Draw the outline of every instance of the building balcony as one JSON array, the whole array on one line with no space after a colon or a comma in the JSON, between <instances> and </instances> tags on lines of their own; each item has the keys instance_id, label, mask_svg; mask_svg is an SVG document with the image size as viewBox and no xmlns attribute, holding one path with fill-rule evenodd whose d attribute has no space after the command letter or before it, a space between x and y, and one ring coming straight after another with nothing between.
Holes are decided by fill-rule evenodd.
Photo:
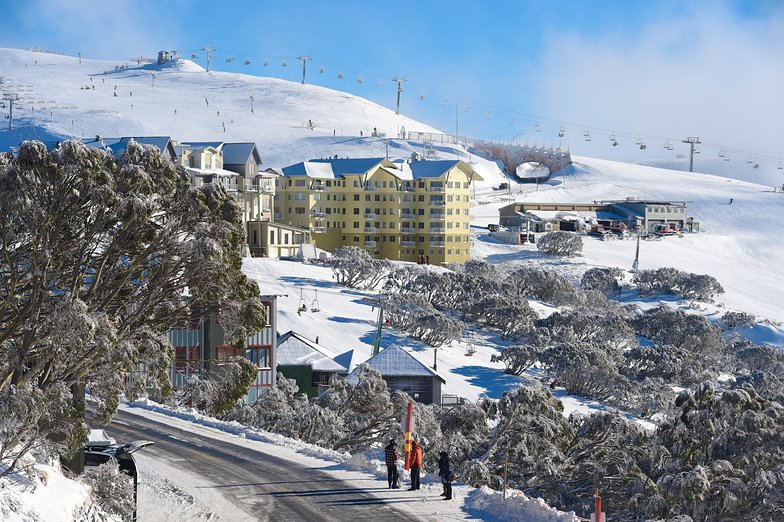
<instances>
[{"instance_id":1,"label":"building balcony","mask_svg":"<svg viewBox=\"0 0 784 522\"><path fill-rule=\"evenodd\" d=\"M430 247L443 247L445 246L445 242L443 241L432 241L432 239L429 243Z\"/></svg>"},{"instance_id":2,"label":"building balcony","mask_svg":"<svg viewBox=\"0 0 784 522\"><path fill-rule=\"evenodd\" d=\"M428 187L427 191L433 193L445 193L445 188L443 187Z\"/></svg>"},{"instance_id":3,"label":"building balcony","mask_svg":"<svg viewBox=\"0 0 784 522\"><path fill-rule=\"evenodd\" d=\"M400 219L404 221L412 221L416 220L416 216L415 214L407 213L403 213L405 214L401 214Z\"/></svg>"},{"instance_id":4,"label":"building balcony","mask_svg":"<svg viewBox=\"0 0 784 522\"><path fill-rule=\"evenodd\" d=\"M312 211L311 213L311 217L315 219L323 219L327 216L326 215L324 212L320 211Z\"/></svg>"},{"instance_id":5,"label":"building balcony","mask_svg":"<svg viewBox=\"0 0 784 522\"><path fill-rule=\"evenodd\" d=\"M416 191L415 187L406 186L402 186L399 191L402 192L413 193Z\"/></svg>"},{"instance_id":6,"label":"building balcony","mask_svg":"<svg viewBox=\"0 0 784 522\"><path fill-rule=\"evenodd\" d=\"M367 233L374 233L378 232L376 227L368 226L365 227L364 228L364 232Z\"/></svg>"},{"instance_id":7,"label":"building balcony","mask_svg":"<svg viewBox=\"0 0 784 522\"><path fill-rule=\"evenodd\" d=\"M417 246L415 241L405 240L407 241L401 241L400 243L401 247L405 247L408 248Z\"/></svg>"},{"instance_id":8,"label":"building balcony","mask_svg":"<svg viewBox=\"0 0 784 522\"><path fill-rule=\"evenodd\" d=\"M372 248L376 247L376 241L372 240L365 240L364 245L365 247Z\"/></svg>"},{"instance_id":9,"label":"building balcony","mask_svg":"<svg viewBox=\"0 0 784 522\"><path fill-rule=\"evenodd\" d=\"M445 228L443 227L431 227L428 231L428 233L435 234L444 234L445 232Z\"/></svg>"},{"instance_id":10,"label":"building balcony","mask_svg":"<svg viewBox=\"0 0 784 522\"><path fill-rule=\"evenodd\" d=\"M402 225L400 229L402 233L407 234L411 234L416 233L416 228L412 226L410 226Z\"/></svg>"},{"instance_id":11,"label":"building balcony","mask_svg":"<svg viewBox=\"0 0 784 522\"><path fill-rule=\"evenodd\" d=\"M320 192L325 191L327 188L326 184L322 183L314 183L312 186L312 190Z\"/></svg>"},{"instance_id":12,"label":"building balcony","mask_svg":"<svg viewBox=\"0 0 784 522\"><path fill-rule=\"evenodd\" d=\"M274 215L274 219L282 219L282 213L280 212L275 212Z\"/></svg>"},{"instance_id":13,"label":"building balcony","mask_svg":"<svg viewBox=\"0 0 784 522\"><path fill-rule=\"evenodd\" d=\"M430 200L429 203L430 206L446 206L446 201L444 200Z\"/></svg>"},{"instance_id":14,"label":"building balcony","mask_svg":"<svg viewBox=\"0 0 784 522\"><path fill-rule=\"evenodd\" d=\"M366 220L374 220L378 218L377 214L373 213L365 213L364 218Z\"/></svg>"},{"instance_id":15,"label":"building balcony","mask_svg":"<svg viewBox=\"0 0 784 522\"><path fill-rule=\"evenodd\" d=\"M326 227L318 227L318 226L313 228L313 233L319 234L328 232Z\"/></svg>"},{"instance_id":16,"label":"building balcony","mask_svg":"<svg viewBox=\"0 0 784 522\"><path fill-rule=\"evenodd\" d=\"M365 191L370 192L376 192L377 190L377 188L375 186L371 185L366 185L363 187Z\"/></svg>"},{"instance_id":17,"label":"building balcony","mask_svg":"<svg viewBox=\"0 0 784 522\"><path fill-rule=\"evenodd\" d=\"M263 193L268 193L272 194L275 193L275 184L274 182L270 182L268 183L261 183L257 185L257 190L259 190Z\"/></svg>"}]
</instances>

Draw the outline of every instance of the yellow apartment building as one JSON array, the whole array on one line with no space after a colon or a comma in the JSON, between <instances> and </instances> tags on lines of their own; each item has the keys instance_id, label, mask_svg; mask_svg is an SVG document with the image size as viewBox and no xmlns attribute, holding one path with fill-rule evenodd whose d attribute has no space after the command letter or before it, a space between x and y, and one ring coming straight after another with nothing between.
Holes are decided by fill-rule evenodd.
<instances>
[{"instance_id":1,"label":"yellow apartment building","mask_svg":"<svg viewBox=\"0 0 784 522\"><path fill-rule=\"evenodd\" d=\"M309 230L317 247L329 251L345 246L355 246L366 249L373 257L416 262L425 261L434 264L464 262L470 259L470 206L471 182L483 180L469 165L459 160L389 160L382 158L363 158L341 159L313 159L284 167L276 181L275 204L276 219L283 223Z\"/></svg>"}]
</instances>

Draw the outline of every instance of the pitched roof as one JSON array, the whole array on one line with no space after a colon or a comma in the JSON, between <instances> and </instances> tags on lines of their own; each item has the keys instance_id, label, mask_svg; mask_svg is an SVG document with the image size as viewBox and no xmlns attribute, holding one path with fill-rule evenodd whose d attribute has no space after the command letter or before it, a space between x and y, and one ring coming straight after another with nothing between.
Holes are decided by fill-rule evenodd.
<instances>
[{"instance_id":1,"label":"pitched roof","mask_svg":"<svg viewBox=\"0 0 784 522\"><path fill-rule=\"evenodd\" d=\"M331 165L329 164L307 161L309 162L302 162L282 168L282 174L285 176L304 176L317 179L334 179L337 177L334 172Z\"/></svg>"},{"instance_id":2,"label":"pitched roof","mask_svg":"<svg viewBox=\"0 0 784 522\"><path fill-rule=\"evenodd\" d=\"M352 175L363 174L385 161L385 158L347 158L339 159L313 159L309 161L312 163L327 163L331 165L332 170L336 176Z\"/></svg>"},{"instance_id":3,"label":"pitched roof","mask_svg":"<svg viewBox=\"0 0 784 522\"><path fill-rule=\"evenodd\" d=\"M223 148L223 155L224 165L244 165L250 156L255 155L254 162L259 163L262 161L255 143L250 142L248 143L224 143Z\"/></svg>"},{"instance_id":4,"label":"pitched roof","mask_svg":"<svg viewBox=\"0 0 784 522\"><path fill-rule=\"evenodd\" d=\"M110 148L115 158L121 158L124 153L128 143L132 140L140 144L155 146L162 154L168 154L174 160L177 156L176 152L169 136L153 136L149 137L141 136L130 136L132 137L112 138L107 138L84 140L83 143L90 147L103 149Z\"/></svg>"},{"instance_id":5,"label":"pitched roof","mask_svg":"<svg viewBox=\"0 0 784 522\"><path fill-rule=\"evenodd\" d=\"M201 148L212 147L216 149L220 150L222 145L224 145L224 142L216 141L197 141L195 142L182 142L181 145L187 146L191 148Z\"/></svg>"},{"instance_id":6,"label":"pitched roof","mask_svg":"<svg viewBox=\"0 0 784 522\"><path fill-rule=\"evenodd\" d=\"M378 371L382 376L387 377L397 376L404 377L437 377L443 384L446 380L436 372L416 359L408 352L397 344L392 344L365 362L371 367ZM351 373L348 380L352 385L356 381L359 368L358 366Z\"/></svg>"},{"instance_id":7,"label":"pitched roof","mask_svg":"<svg viewBox=\"0 0 784 522\"><path fill-rule=\"evenodd\" d=\"M327 371L341 373L347 373L347 368L333 360L336 354L332 354L322 346L307 338L293 331L289 331L278 338L278 344L276 350L276 364L279 366L310 366L312 370L321 371Z\"/></svg>"}]
</instances>

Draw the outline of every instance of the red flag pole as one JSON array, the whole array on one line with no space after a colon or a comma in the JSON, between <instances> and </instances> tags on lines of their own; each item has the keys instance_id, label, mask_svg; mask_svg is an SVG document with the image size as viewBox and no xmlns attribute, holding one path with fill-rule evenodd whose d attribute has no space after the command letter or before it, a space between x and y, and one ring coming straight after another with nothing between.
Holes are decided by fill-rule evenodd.
<instances>
[{"instance_id":1,"label":"red flag pole","mask_svg":"<svg viewBox=\"0 0 784 522\"><path fill-rule=\"evenodd\" d=\"M405 425L405 460L404 469L409 471L410 467L411 446L411 442L413 415L413 403L409 402L407 408L406 420Z\"/></svg>"},{"instance_id":2,"label":"red flag pole","mask_svg":"<svg viewBox=\"0 0 784 522\"><path fill-rule=\"evenodd\" d=\"M599 492L599 490L597 487L595 494L595 522L603 522L602 511L602 499Z\"/></svg>"}]
</instances>

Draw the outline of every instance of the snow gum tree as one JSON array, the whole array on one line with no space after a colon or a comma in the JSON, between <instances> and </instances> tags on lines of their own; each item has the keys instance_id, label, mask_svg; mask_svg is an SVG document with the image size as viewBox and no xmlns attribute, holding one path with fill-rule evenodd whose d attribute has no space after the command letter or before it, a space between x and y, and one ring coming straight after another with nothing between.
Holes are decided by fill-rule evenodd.
<instances>
[{"instance_id":1,"label":"snow gum tree","mask_svg":"<svg viewBox=\"0 0 784 522\"><path fill-rule=\"evenodd\" d=\"M583 244L582 239L577 235L573 233L564 231L555 231L544 234L537 241L537 249L548 254L570 257L578 256L582 253Z\"/></svg>"},{"instance_id":2,"label":"snow gum tree","mask_svg":"<svg viewBox=\"0 0 784 522\"><path fill-rule=\"evenodd\" d=\"M164 388L171 347L163 334L188 314L185 290L198 302L222 307L226 331L238 342L263 325L264 315L256 284L242 275L240 249L245 236L239 207L220 185L208 184L192 189L187 171L163 159L156 149L131 142L119 162L107 153L68 140L49 153L40 142L24 142L17 156L0 155L0 407L3 420L14 411L25 412L13 430L0 425L0 444L10 472L15 461L12 448L28 449L45 440L59 439L73 449L81 445L82 416L78 406L69 406L72 386L91 385L95 397L99 399L97 418L105 420L115 411L121 391L121 371L144 363L155 369L144 385ZM21 397L37 397L36 403L26 403Z\"/></svg>"}]
</instances>

